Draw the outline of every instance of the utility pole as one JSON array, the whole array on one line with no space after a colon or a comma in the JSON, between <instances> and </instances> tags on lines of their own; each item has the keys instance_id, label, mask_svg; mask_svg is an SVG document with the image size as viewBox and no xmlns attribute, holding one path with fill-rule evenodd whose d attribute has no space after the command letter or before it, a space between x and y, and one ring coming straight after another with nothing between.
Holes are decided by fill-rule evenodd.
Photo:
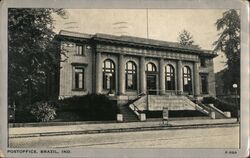
<instances>
[{"instance_id":1,"label":"utility pole","mask_svg":"<svg viewBox=\"0 0 250 158\"><path fill-rule=\"evenodd\" d=\"M146 15L147 27L147 40L149 37L148 24L148 8L146 8Z\"/></svg>"}]
</instances>

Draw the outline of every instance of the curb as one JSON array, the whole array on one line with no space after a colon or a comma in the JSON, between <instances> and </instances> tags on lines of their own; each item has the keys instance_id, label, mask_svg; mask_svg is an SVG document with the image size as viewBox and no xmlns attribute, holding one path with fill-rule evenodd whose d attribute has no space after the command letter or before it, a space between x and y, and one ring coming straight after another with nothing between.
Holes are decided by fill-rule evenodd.
<instances>
[{"instance_id":1,"label":"curb","mask_svg":"<svg viewBox=\"0 0 250 158\"><path fill-rule=\"evenodd\" d=\"M53 136L72 135L91 134L106 133L110 133L129 132L150 131L155 130L177 130L186 129L205 128L224 127L230 127L239 126L239 124L237 123L218 123L216 124L211 124L187 125L165 126L167 125L153 126L145 127L127 128L108 129L96 130L92 130L78 131L74 131L56 132L36 133L28 134L22 134L10 135L9 138L25 138L34 137Z\"/></svg>"}]
</instances>

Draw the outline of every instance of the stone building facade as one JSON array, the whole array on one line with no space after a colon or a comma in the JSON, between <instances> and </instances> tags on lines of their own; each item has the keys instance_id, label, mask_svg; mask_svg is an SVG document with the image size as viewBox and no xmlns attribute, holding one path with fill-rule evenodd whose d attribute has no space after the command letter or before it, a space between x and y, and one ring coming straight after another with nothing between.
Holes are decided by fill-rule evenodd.
<instances>
[{"instance_id":1,"label":"stone building facade","mask_svg":"<svg viewBox=\"0 0 250 158\"><path fill-rule=\"evenodd\" d=\"M135 97L140 94L161 95L188 95L196 97L209 96L215 96L215 80L213 68L213 58L217 55L212 52L207 50L203 50L195 46L185 47L181 46L177 43L154 40L128 36L118 36L102 34L98 34L92 35L66 31L60 31L57 37L60 41L61 55L62 62L60 64L59 98L77 95L85 95L89 93L98 93L111 95L118 98Z\"/></svg>"}]
</instances>

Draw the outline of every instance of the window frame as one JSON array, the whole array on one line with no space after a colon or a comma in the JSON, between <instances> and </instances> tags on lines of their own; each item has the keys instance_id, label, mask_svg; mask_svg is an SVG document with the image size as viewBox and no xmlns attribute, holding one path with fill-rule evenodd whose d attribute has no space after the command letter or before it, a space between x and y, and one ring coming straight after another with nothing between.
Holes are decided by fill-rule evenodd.
<instances>
[{"instance_id":1,"label":"window frame","mask_svg":"<svg viewBox=\"0 0 250 158\"><path fill-rule=\"evenodd\" d=\"M136 63L132 61L128 61L127 63L126 61L125 70L125 76L126 90L137 90L137 67ZM132 88L128 87L128 80L129 82L128 77L130 74L132 77ZM131 63L132 65L132 69L129 69L128 64Z\"/></svg>"},{"instance_id":2,"label":"window frame","mask_svg":"<svg viewBox=\"0 0 250 158\"><path fill-rule=\"evenodd\" d=\"M168 91L172 91L176 90L175 81L175 70L173 66L169 64L168 63L165 67L165 90ZM168 88L167 84L168 86L168 82L167 78L170 77L170 83L171 85L169 90ZM171 67L170 68L169 70L170 70L169 72L167 67Z\"/></svg>"},{"instance_id":3,"label":"window frame","mask_svg":"<svg viewBox=\"0 0 250 158\"><path fill-rule=\"evenodd\" d=\"M208 74L200 74L201 88L201 94L205 95L203 94L209 94L209 90L208 79ZM206 89L205 87L206 91L204 93L203 88L202 79L204 76L205 78L205 83Z\"/></svg>"},{"instance_id":4,"label":"window frame","mask_svg":"<svg viewBox=\"0 0 250 158\"><path fill-rule=\"evenodd\" d=\"M192 71L190 67L188 66L184 66L183 68L183 72L182 76L183 80L183 92L185 92L191 94L193 93L193 89L192 76ZM187 79L187 84L185 84L185 79ZM185 67L187 70L187 72L184 71ZM186 90L186 86L184 85L188 85L188 87Z\"/></svg>"},{"instance_id":5,"label":"window frame","mask_svg":"<svg viewBox=\"0 0 250 158\"><path fill-rule=\"evenodd\" d=\"M102 69L103 79L103 86L102 86L104 90L115 90L116 88L116 73L115 68L116 70L115 63L114 61L110 59L107 59L103 61ZM108 81L106 77L106 74L112 74L112 78L113 77L109 84L110 88L108 86ZM107 62L109 62L110 65L108 66L110 67L106 67L109 65L104 64Z\"/></svg>"},{"instance_id":6,"label":"window frame","mask_svg":"<svg viewBox=\"0 0 250 158\"><path fill-rule=\"evenodd\" d=\"M85 66L73 65L73 73L72 88L73 86L72 90L77 91L85 91L85 85L86 87L85 82ZM76 76L77 74L82 74L82 86L80 89L79 86L77 86L79 83L79 79L77 84L76 78L77 80L77 77ZM80 73L81 72L76 72L77 69L79 69L83 71Z\"/></svg>"},{"instance_id":7,"label":"window frame","mask_svg":"<svg viewBox=\"0 0 250 158\"><path fill-rule=\"evenodd\" d=\"M87 45L81 44L77 44L75 45L76 49L75 47L76 50L75 55L78 56L85 56L86 46ZM80 52L78 51L79 49L77 48L81 47L81 54L77 52Z\"/></svg>"},{"instance_id":8,"label":"window frame","mask_svg":"<svg viewBox=\"0 0 250 158\"><path fill-rule=\"evenodd\" d=\"M157 72L157 69L156 65L152 62L148 62L146 65L146 72L151 72L152 73ZM153 69L149 70L149 65L153 65L152 66L151 68Z\"/></svg>"}]
</instances>

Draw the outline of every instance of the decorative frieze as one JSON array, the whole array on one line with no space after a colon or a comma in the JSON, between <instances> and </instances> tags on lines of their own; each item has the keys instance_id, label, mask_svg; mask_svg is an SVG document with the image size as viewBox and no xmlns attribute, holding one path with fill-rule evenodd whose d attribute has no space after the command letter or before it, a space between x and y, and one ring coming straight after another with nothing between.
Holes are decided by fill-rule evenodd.
<instances>
[{"instance_id":1,"label":"decorative frieze","mask_svg":"<svg viewBox=\"0 0 250 158\"><path fill-rule=\"evenodd\" d=\"M199 59L198 55L192 54L191 53L189 54L177 52L162 51L158 50L146 49L134 48L122 46L114 46L101 44L97 44L97 46L96 48L98 52L114 53L119 54L135 55L139 56L154 57L170 59L182 60L193 61L198 61Z\"/></svg>"}]
</instances>

